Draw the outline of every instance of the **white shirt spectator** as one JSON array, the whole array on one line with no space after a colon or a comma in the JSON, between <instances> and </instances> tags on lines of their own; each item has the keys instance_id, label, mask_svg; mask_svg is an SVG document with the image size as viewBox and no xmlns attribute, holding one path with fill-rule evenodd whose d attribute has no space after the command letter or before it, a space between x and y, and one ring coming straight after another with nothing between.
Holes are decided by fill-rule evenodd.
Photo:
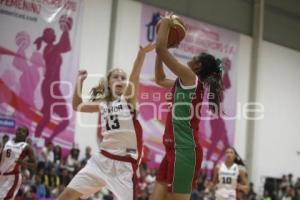
<instances>
[{"instance_id":1,"label":"white shirt spectator","mask_svg":"<svg viewBox=\"0 0 300 200\"><path fill-rule=\"evenodd\" d=\"M45 146L42 150L40 158L40 161L49 162L54 162L54 154L52 150L51 148L51 150L46 147Z\"/></svg>"}]
</instances>

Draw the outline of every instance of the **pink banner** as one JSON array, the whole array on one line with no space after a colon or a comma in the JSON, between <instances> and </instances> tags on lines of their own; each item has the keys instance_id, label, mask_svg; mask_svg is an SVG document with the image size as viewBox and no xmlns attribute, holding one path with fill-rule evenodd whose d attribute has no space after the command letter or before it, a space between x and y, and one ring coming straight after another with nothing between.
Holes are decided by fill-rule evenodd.
<instances>
[{"instance_id":1,"label":"pink banner","mask_svg":"<svg viewBox=\"0 0 300 200\"><path fill-rule=\"evenodd\" d=\"M25 0L20 1L2 0L0 3L0 20L1 24L0 39L0 133L13 133L16 126L22 125L30 128L30 134L38 146L42 146L46 142L53 142L65 149L71 149L74 139L74 114L71 108L71 99L73 91L73 87L78 69L79 64L80 34L82 7L83 2L81 0L47 1Z\"/></svg>"},{"instance_id":2,"label":"pink banner","mask_svg":"<svg viewBox=\"0 0 300 200\"><path fill-rule=\"evenodd\" d=\"M205 168L210 169L213 167L213 163L221 159L224 153L225 147L233 144L235 131L235 120L228 118L236 116L236 93L237 89L236 82L237 67L236 64L239 42L239 34L213 26L181 16L188 28L186 36L177 49L172 49L171 52L180 62L185 63L194 56L202 52L207 52L219 58L223 61L224 71L223 70L224 98L222 105L225 113L223 118L213 119L210 117L207 106L202 106L202 119L199 125L202 144L204 149L205 159L203 163ZM165 125L164 124L167 112L165 101L166 90L156 85L154 82L155 53L150 55L150 59L146 59L142 74L140 92L140 118L144 131L144 139L146 147L150 150L147 151L150 167L157 167L164 153L164 148L162 144L162 137ZM149 42L155 42L155 27L159 19L160 14L164 14L166 11L143 4L142 10L141 31L141 44L145 44ZM175 76L165 67L165 71L168 77L175 79Z\"/></svg>"}]
</instances>

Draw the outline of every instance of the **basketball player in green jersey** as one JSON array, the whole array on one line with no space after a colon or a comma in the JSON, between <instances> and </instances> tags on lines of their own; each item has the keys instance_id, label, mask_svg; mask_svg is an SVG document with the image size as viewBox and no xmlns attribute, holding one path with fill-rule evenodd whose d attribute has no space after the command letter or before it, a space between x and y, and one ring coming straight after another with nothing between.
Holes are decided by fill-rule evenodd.
<instances>
[{"instance_id":1,"label":"basketball player in green jersey","mask_svg":"<svg viewBox=\"0 0 300 200\"><path fill-rule=\"evenodd\" d=\"M167 118L163 141L166 150L166 154L161 164L157 174L157 182L152 196L152 200L189 200L191 191L195 188L197 179L200 173L201 165L203 155L200 142L199 131L200 113L205 87L209 87L209 108L213 113L218 115L222 94L222 72L219 66L221 62L206 52L192 58L186 65L179 63L173 55L168 51L167 44L169 32L172 22L170 16L162 17L156 41L156 50L157 54L156 58L155 75L156 83L167 88L171 88L172 96L170 100L170 108ZM163 62L178 78L174 80L167 79L162 67Z\"/></svg>"}]
</instances>

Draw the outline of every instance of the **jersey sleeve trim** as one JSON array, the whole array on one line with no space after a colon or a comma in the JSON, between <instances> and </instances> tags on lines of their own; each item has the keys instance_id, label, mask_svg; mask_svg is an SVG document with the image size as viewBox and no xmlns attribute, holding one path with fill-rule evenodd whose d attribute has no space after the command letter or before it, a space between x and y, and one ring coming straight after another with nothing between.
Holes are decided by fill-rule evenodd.
<instances>
[{"instance_id":1,"label":"jersey sleeve trim","mask_svg":"<svg viewBox=\"0 0 300 200\"><path fill-rule=\"evenodd\" d=\"M191 89L193 89L197 87L198 83L198 78L196 75L195 78L196 76L195 83L194 85L187 86L183 85L179 77L179 80L178 78L179 82L181 88L186 90Z\"/></svg>"}]
</instances>

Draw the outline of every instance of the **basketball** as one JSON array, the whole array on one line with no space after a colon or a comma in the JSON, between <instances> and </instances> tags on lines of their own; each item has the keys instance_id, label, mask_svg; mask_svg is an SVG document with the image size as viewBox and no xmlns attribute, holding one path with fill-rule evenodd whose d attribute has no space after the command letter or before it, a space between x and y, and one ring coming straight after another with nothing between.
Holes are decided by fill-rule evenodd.
<instances>
[{"instance_id":1,"label":"basketball","mask_svg":"<svg viewBox=\"0 0 300 200\"><path fill-rule=\"evenodd\" d=\"M171 16L171 17L173 25L171 26L168 37L168 44L167 46L168 48L177 47L184 38L186 33L186 27L183 22L178 16L174 15ZM160 26L160 20L157 25L156 32L157 34Z\"/></svg>"},{"instance_id":2,"label":"basketball","mask_svg":"<svg viewBox=\"0 0 300 200\"><path fill-rule=\"evenodd\" d=\"M68 15L62 15L59 20L59 24L62 31L67 31L71 29L73 24L73 22L72 18L67 16Z\"/></svg>"},{"instance_id":3,"label":"basketball","mask_svg":"<svg viewBox=\"0 0 300 200\"><path fill-rule=\"evenodd\" d=\"M21 47L22 46L23 48L27 48L30 44L30 37L28 33L24 31L17 33L15 40L17 45L17 46Z\"/></svg>"}]
</instances>

